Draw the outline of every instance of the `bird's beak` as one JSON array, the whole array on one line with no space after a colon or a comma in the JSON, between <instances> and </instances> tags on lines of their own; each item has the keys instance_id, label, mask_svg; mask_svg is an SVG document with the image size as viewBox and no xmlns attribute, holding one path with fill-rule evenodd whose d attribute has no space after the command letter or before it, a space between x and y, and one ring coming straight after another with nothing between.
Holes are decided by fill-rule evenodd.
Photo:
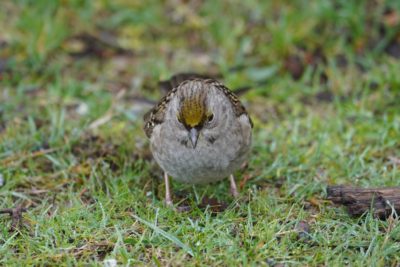
<instances>
[{"instance_id":1,"label":"bird's beak","mask_svg":"<svg viewBox=\"0 0 400 267\"><path fill-rule=\"evenodd\" d=\"M189 137L193 147L193 150L196 146L199 135L199 131L195 128L191 128L189 132Z\"/></svg>"}]
</instances>

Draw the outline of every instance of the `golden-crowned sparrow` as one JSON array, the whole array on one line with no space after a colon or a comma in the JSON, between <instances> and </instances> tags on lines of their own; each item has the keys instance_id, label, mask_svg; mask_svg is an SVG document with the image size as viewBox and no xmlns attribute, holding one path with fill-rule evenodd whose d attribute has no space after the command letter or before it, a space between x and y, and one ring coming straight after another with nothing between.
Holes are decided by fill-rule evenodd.
<instances>
[{"instance_id":1,"label":"golden-crowned sparrow","mask_svg":"<svg viewBox=\"0 0 400 267\"><path fill-rule=\"evenodd\" d=\"M221 83L213 79L193 78L183 81L177 85L151 110L144 117L145 122L144 131L150 139L151 150L155 159L164 171L164 176L166 188L166 204L172 204L168 174L178 181L193 184L203 184L218 181L229 176L231 187L231 191L234 196L238 195L233 173L244 163L249 154L251 143L252 122L244 107L235 95Z\"/></svg>"}]
</instances>

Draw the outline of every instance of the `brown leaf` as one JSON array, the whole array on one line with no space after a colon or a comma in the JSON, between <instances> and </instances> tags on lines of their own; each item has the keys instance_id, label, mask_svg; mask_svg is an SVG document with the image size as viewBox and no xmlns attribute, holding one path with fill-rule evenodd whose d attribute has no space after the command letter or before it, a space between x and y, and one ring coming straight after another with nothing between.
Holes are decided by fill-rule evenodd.
<instances>
[{"instance_id":1,"label":"brown leaf","mask_svg":"<svg viewBox=\"0 0 400 267\"><path fill-rule=\"evenodd\" d=\"M220 202L215 198L210 198L206 196L202 199L202 203L199 206L199 208L204 209L208 208L211 212L216 213L223 212L228 206L228 204L224 202Z\"/></svg>"},{"instance_id":2,"label":"brown leaf","mask_svg":"<svg viewBox=\"0 0 400 267\"><path fill-rule=\"evenodd\" d=\"M318 199L314 197L311 197L308 201L311 205L319 209L321 205L321 201Z\"/></svg>"},{"instance_id":3,"label":"brown leaf","mask_svg":"<svg viewBox=\"0 0 400 267\"><path fill-rule=\"evenodd\" d=\"M290 73L294 80L296 80L300 79L305 69L305 67L303 63L301 58L297 55L291 55L285 60L284 64L284 68Z\"/></svg>"},{"instance_id":4,"label":"brown leaf","mask_svg":"<svg viewBox=\"0 0 400 267\"><path fill-rule=\"evenodd\" d=\"M245 186L248 180L249 180L253 177L251 176L253 175L247 174L245 175L244 175L242 180L240 181L239 185L239 189L242 190Z\"/></svg>"},{"instance_id":5,"label":"brown leaf","mask_svg":"<svg viewBox=\"0 0 400 267\"><path fill-rule=\"evenodd\" d=\"M71 56L78 58L85 57L95 57L106 58L111 56L123 54L129 56L133 53L119 46L115 36L112 33L103 31L98 34L82 33L74 36L66 41L65 45L64 43L65 48Z\"/></svg>"},{"instance_id":6,"label":"brown leaf","mask_svg":"<svg viewBox=\"0 0 400 267\"><path fill-rule=\"evenodd\" d=\"M319 92L315 95L316 100L320 102L332 102L334 98L334 96L332 92L328 90L323 91Z\"/></svg>"},{"instance_id":7,"label":"brown leaf","mask_svg":"<svg viewBox=\"0 0 400 267\"><path fill-rule=\"evenodd\" d=\"M394 27L398 25L400 22L400 16L398 12L395 11L397 10L388 10L383 16L383 22L386 26L390 27Z\"/></svg>"}]
</instances>

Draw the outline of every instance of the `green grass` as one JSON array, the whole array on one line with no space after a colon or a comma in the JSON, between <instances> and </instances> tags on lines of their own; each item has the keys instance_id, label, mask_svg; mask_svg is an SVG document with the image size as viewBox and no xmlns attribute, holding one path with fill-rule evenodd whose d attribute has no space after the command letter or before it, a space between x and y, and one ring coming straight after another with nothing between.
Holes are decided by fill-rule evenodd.
<instances>
[{"instance_id":1,"label":"green grass","mask_svg":"<svg viewBox=\"0 0 400 267\"><path fill-rule=\"evenodd\" d=\"M393 1L194 1L173 5L171 1L78 1L19 0L0 2L0 176L5 181L0 187L0 209L22 206L28 208L23 217L23 226L12 232L10 216L0 214L0 265L103 265L104 259L115 259L122 265L184 266L211 265L234 266L315 265L338 266L397 266L400 262L400 227L398 218L382 221L367 213L360 218L349 217L345 210L325 201L327 184L347 184L365 187L400 186L400 55L400 5ZM239 184L245 176L250 177L241 190L241 199L236 202L229 196L228 181L201 187L174 183L174 192L190 204L191 211L179 213L163 206L162 172L152 160L142 126L141 116L152 106L142 99L158 100L163 93L157 89L157 82L179 72L188 70L203 73L222 74L224 83L233 89L248 86L253 87L241 97L255 122L253 149L248 168L236 174ZM203 195L228 204L228 208L216 214L209 208L199 208ZM299 226L305 222L311 227L309 233L299 235ZM97 42L85 43L87 36L95 36Z\"/></svg>"}]
</instances>

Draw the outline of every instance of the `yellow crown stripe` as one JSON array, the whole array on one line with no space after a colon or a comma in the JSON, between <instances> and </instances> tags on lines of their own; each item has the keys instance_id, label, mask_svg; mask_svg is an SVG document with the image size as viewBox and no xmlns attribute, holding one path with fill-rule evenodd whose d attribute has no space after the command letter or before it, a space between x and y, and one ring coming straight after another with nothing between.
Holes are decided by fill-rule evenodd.
<instances>
[{"instance_id":1,"label":"yellow crown stripe","mask_svg":"<svg viewBox=\"0 0 400 267\"><path fill-rule=\"evenodd\" d=\"M202 124L205 118L205 105L204 101L201 101L201 98L197 96L198 97L193 97L189 99L185 99L182 103L181 105L180 116L180 120L185 124L190 127L194 127L198 126Z\"/></svg>"}]
</instances>

